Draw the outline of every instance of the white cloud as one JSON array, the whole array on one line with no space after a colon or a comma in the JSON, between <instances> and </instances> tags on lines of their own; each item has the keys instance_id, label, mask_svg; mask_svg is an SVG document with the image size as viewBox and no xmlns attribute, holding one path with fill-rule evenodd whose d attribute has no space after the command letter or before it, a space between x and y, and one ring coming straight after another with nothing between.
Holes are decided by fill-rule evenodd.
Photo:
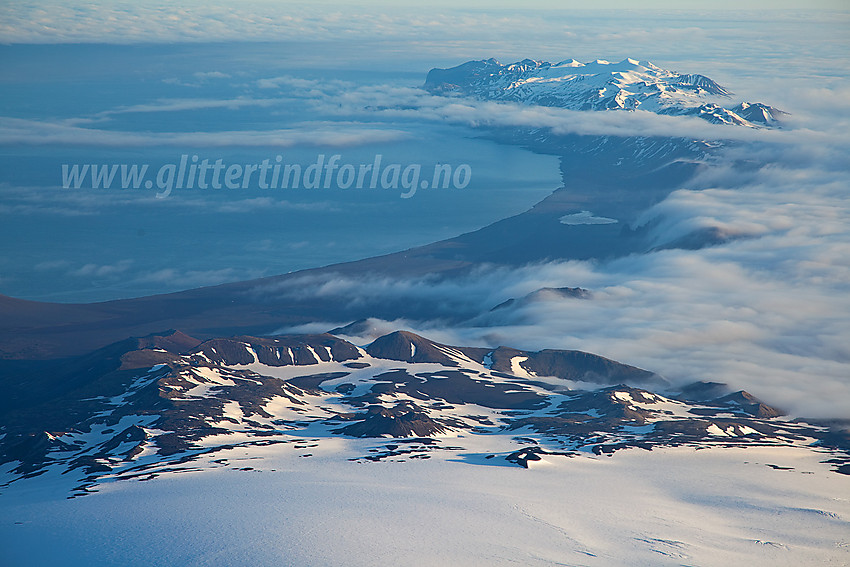
<instances>
[{"instance_id":1,"label":"white cloud","mask_svg":"<svg viewBox=\"0 0 850 567\"><path fill-rule=\"evenodd\" d=\"M593 12L569 10L564 3L536 2L519 9L510 3L443 2L422 4L407 2L375 2L364 4L251 1L232 3L221 0L209 2L155 2L133 3L98 1L81 4L58 0L21 0L4 5L4 17L0 26L0 40L7 43L111 42L115 43L186 42L214 41L347 40L365 37L422 42L431 39L441 42L461 43L458 38L466 37L471 42L493 41L493 49L507 50L544 40L544 44L561 46L583 42L595 45L661 45L672 51L697 51L696 42L718 50L737 39L741 19L751 18L756 24L749 31L765 41L776 40L763 33L763 23L798 23L803 20L830 21L836 15L814 11L815 7L841 9L836 0L820 0L802 5L806 12L787 13L761 10L725 16L729 23L716 29L708 25L724 18L704 10L713 6L691 0L678 4L675 12L662 3L661 10L646 12L629 3L629 10ZM612 26L604 20L618 16L628 19L631 26ZM623 6L625 1L608 1L595 7ZM771 2L771 8L787 7L795 1L781 3ZM535 30L534 39L518 30ZM739 2L734 4L736 11L746 7ZM681 13L688 8L699 12Z\"/></svg>"},{"instance_id":2,"label":"white cloud","mask_svg":"<svg viewBox=\"0 0 850 567\"><path fill-rule=\"evenodd\" d=\"M338 211L342 208L339 203L328 201L318 201L296 202L277 199L270 197L257 197L253 198L242 199L215 204L203 200L197 201L196 205L208 209L212 209L218 212L227 214L238 213L252 213L260 210L265 211L276 209L294 211ZM186 206L186 201L182 200L178 206Z\"/></svg>"},{"instance_id":3,"label":"white cloud","mask_svg":"<svg viewBox=\"0 0 850 567\"><path fill-rule=\"evenodd\" d=\"M826 160L794 158L800 148L784 144L758 149L763 158L772 153L770 164L735 176L735 170L723 164L749 152L745 145L728 148L726 158L694 180L691 187L673 193L647 213L643 221L656 220L652 227L654 242L660 246L699 228L718 228L734 238L721 245L695 250L665 250L602 262L560 262L517 268L486 266L465 277L452 279L331 276L306 275L288 281L282 286L257 289L266 297L279 293L291 298L316 297L373 307L376 313L386 306L404 306L395 312L409 314L406 327L447 343L464 345L511 346L528 349L554 348L586 350L661 373L678 385L697 380L721 381L749 391L797 415L820 417L847 417L850 395L847 369L850 358L850 209L847 198L847 172L831 161L832 153L818 154ZM593 291L592 300L553 297L494 311L490 309L508 298L519 298L541 287L581 286Z\"/></svg>"},{"instance_id":4,"label":"white cloud","mask_svg":"<svg viewBox=\"0 0 850 567\"><path fill-rule=\"evenodd\" d=\"M194 77L200 80L217 79L223 79L232 77L228 74L220 71L214 71L200 72L201 71L193 73Z\"/></svg>"},{"instance_id":5,"label":"white cloud","mask_svg":"<svg viewBox=\"0 0 850 567\"><path fill-rule=\"evenodd\" d=\"M259 270L241 270L230 268L203 270L184 270L168 268L140 274L131 283L145 283L164 284L170 287L187 289L221 284L236 281L261 277L266 274Z\"/></svg>"},{"instance_id":6,"label":"white cloud","mask_svg":"<svg viewBox=\"0 0 850 567\"><path fill-rule=\"evenodd\" d=\"M409 132L391 128L383 129L361 124L336 123L332 126L309 125L298 128L259 130L191 132L147 132L121 131L87 128L60 123L11 118L0 118L0 145L48 145L126 147L149 147L172 146L188 148L197 147L249 147L290 148L302 145L329 147L342 147L373 143L392 142L410 137Z\"/></svg>"},{"instance_id":7,"label":"white cloud","mask_svg":"<svg viewBox=\"0 0 850 567\"><path fill-rule=\"evenodd\" d=\"M69 275L78 277L97 278L107 278L116 276L125 272L132 267L133 260L122 260L113 264L103 264L89 263L69 271Z\"/></svg>"},{"instance_id":8,"label":"white cloud","mask_svg":"<svg viewBox=\"0 0 850 567\"><path fill-rule=\"evenodd\" d=\"M235 110L245 107L270 107L286 102L286 99L254 99L245 97L230 99L203 99L199 98L189 99L163 99L150 103L121 107L100 112L94 115L90 120L96 120L122 114L164 112L175 112L191 110L222 109Z\"/></svg>"}]
</instances>

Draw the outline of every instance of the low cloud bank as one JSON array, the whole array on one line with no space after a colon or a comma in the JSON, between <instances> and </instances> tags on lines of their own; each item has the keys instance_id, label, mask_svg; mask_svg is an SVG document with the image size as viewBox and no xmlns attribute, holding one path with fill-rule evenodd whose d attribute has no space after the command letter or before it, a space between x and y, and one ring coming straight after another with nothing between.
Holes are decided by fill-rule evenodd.
<instances>
[{"instance_id":1,"label":"low cloud bank","mask_svg":"<svg viewBox=\"0 0 850 567\"><path fill-rule=\"evenodd\" d=\"M659 247L699 228L715 228L730 236L724 244L696 250L664 249L605 262L558 262L513 269L490 266L464 278L449 280L359 279L340 277L314 282L300 281L287 292L330 298L348 297L361 302L416 302L443 307L432 310L432 316L372 326L386 330L397 324L443 342L462 345L510 346L527 349L556 348L586 350L657 372L679 385L697 380L721 381L750 391L795 414L813 417L848 417L850 386L847 373L850 351L850 212L845 171L832 158L836 152L824 151L819 159L800 160L795 147L751 148L771 158L770 165L741 172L723 165L709 169L688 188L677 191L645 213L642 222L650 223L651 236ZM518 298L543 287L579 286L593 291L592 300L551 296L492 311L493 307L510 298ZM744 148L736 147L720 163L733 163Z\"/></svg>"}]
</instances>

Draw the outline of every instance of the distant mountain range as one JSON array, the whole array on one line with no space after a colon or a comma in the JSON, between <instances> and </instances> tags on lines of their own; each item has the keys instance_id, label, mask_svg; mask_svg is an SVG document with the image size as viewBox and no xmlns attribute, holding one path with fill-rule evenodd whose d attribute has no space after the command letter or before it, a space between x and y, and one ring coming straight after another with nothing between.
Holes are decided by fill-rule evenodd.
<instances>
[{"instance_id":1,"label":"distant mountain range","mask_svg":"<svg viewBox=\"0 0 850 567\"><path fill-rule=\"evenodd\" d=\"M467 62L449 69L432 69L427 76L424 87L433 94L468 96L484 100L508 101L576 110L644 110L659 114L695 116L716 124L728 124L755 128L776 126L786 113L762 103L743 102L729 106L731 92L713 80L700 74L682 73L662 69L649 62L627 59L616 63L600 60L584 63L571 59L555 63L528 59L505 65L492 58Z\"/></svg>"},{"instance_id":2,"label":"distant mountain range","mask_svg":"<svg viewBox=\"0 0 850 567\"><path fill-rule=\"evenodd\" d=\"M544 457L576 457L583 453L606 454L628 447L695 446L812 446L824 451L839 472L850 472L847 438L820 426L783 417L781 412L744 391L732 392L722 384L701 382L674 390L659 375L585 352L553 350L529 352L503 347L494 349L448 346L405 331L390 332L363 348L329 334L218 338L202 341L176 331L119 342L51 369L41 382L29 383L10 410L3 413L0 464L6 483L43 475L64 477L72 495L84 494L103 481L152 478L160 474L230 465L214 455L225 449L242 448L248 456L272 445L289 445L306 458L335 438L361 438L367 440L339 457L351 460L388 460L447 456L527 467ZM513 447L494 441L508 437Z\"/></svg>"}]
</instances>

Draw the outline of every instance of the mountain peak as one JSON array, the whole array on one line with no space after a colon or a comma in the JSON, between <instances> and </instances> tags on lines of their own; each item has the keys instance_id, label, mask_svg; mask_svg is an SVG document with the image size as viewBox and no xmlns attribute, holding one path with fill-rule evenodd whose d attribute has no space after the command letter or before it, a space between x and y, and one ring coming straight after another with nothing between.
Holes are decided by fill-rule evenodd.
<instances>
[{"instance_id":1,"label":"mountain peak","mask_svg":"<svg viewBox=\"0 0 850 567\"><path fill-rule=\"evenodd\" d=\"M575 59L571 58L559 62L554 65L556 67L579 67L583 65L582 63Z\"/></svg>"},{"instance_id":2,"label":"mountain peak","mask_svg":"<svg viewBox=\"0 0 850 567\"><path fill-rule=\"evenodd\" d=\"M427 75L424 88L433 94L463 95L483 100L507 101L577 110L644 110L665 115L691 115L716 123L758 128L775 126L781 112L761 103L744 103L732 108L723 107L732 92L703 74L674 72L629 57L616 64L602 58L583 64L574 59L566 59L554 64L528 58L504 65L492 59L470 61L449 69L432 69Z\"/></svg>"},{"instance_id":3,"label":"mountain peak","mask_svg":"<svg viewBox=\"0 0 850 567\"><path fill-rule=\"evenodd\" d=\"M409 331L399 330L378 338L366 348L366 352L373 357L415 363L436 363L451 366L457 366L456 355L462 353L458 352L454 353L452 348L432 341Z\"/></svg>"}]
</instances>

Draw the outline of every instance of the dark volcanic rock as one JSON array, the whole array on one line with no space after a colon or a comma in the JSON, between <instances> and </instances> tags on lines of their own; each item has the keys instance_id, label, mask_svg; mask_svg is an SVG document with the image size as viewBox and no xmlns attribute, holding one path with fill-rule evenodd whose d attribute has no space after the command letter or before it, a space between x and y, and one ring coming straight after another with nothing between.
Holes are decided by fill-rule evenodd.
<instances>
[{"instance_id":1,"label":"dark volcanic rock","mask_svg":"<svg viewBox=\"0 0 850 567\"><path fill-rule=\"evenodd\" d=\"M18 461L19 463L15 470L18 474L28 475L42 468L44 464L50 461L49 452L59 447L66 448L54 435L44 431L40 432L7 436L0 443L0 464Z\"/></svg>"},{"instance_id":2,"label":"dark volcanic rock","mask_svg":"<svg viewBox=\"0 0 850 567\"><path fill-rule=\"evenodd\" d=\"M435 434L445 432L447 428L432 419L423 411L415 406L401 405L392 408L387 408L380 406L372 406L366 412L357 415L361 420L332 432L358 437L379 437L387 435L394 437L428 437Z\"/></svg>"},{"instance_id":3,"label":"dark volcanic rock","mask_svg":"<svg viewBox=\"0 0 850 567\"><path fill-rule=\"evenodd\" d=\"M525 359L519 362L520 366L529 373L542 376L552 376L570 380L612 384L628 383L635 384L666 384L663 378L654 373L592 354L580 351L548 349L536 352L528 352L501 346L494 350L482 348L449 346L434 342L408 331L397 331L376 339L366 350L372 357L416 363L435 363L455 367L459 366L457 358L467 358L480 364L489 365L491 370L505 374L513 374L512 358L521 357Z\"/></svg>"},{"instance_id":4,"label":"dark volcanic rock","mask_svg":"<svg viewBox=\"0 0 850 567\"><path fill-rule=\"evenodd\" d=\"M546 406L546 397L536 393L523 384L494 382L469 370L450 370L412 375L404 369L398 369L373 376L376 383L368 393L356 397L346 398L347 403L357 406L379 403L379 397L383 394L402 393L421 401L443 401L449 404L474 404L495 409L539 409Z\"/></svg>"},{"instance_id":5,"label":"dark volcanic rock","mask_svg":"<svg viewBox=\"0 0 850 567\"><path fill-rule=\"evenodd\" d=\"M558 288L544 287L528 294L521 298L517 299L511 298L497 305L490 310L493 311L510 307L515 307L538 301L543 301L555 299L575 298L576 299L589 299L593 296L590 291L586 289L578 287L562 287Z\"/></svg>"},{"instance_id":6,"label":"dark volcanic rock","mask_svg":"<svg viewBox=\"0 0 850 567\"><path fill-rule=\"evenodd\" d=\"M332 372L328 373L314 374L292 378L287 380L288 383L293 385L302 390L315 390L319 389L322 382L347 376L350 374L346 372Z\"/></svg>"},{"instance_id":7,"label":"dark volcanic rock","mask_svg":"<svg viewBox=\"0 0 850 567\"><path fill-rule=\"evenodd\" d=\"M513 373L512 358L524 356L525 360L519 361L519 365L529 373L544 376L553 376L570 380L612 384L637 384L664 383L664 379L654 373L639 368L624 364L593 354L580 351L548 349L536 352L527 352L505 347L500 347L490 353L491 370L507 373Z\"/></svg>"},{"instance_id":8,"label":"dark volcanic rock","mask_svg":"<svg viewBox=\"0 0 850 567\"><path fill-rule=\"evenodd\" d=\"M341 362L361 358L361 354L353 344L328 334L320 335L287 335L266 337L241 336L230 338L212 339L203 343L191 352L202 355L208 361L213 363L231 365L252 363L257 362L271 366L306 365L332 361Z\"/></svg>"},{"instance_id":9,"label":"dark volcanic rock","mask_svg":"<svg viewBox=\"0 0 850 567\"><path fill-rule=\"evenodd\" d=\"M538 461L542 460L541 455L551 455L572 456L575 454L569 452L549 451L537 446L527 447L514 452L506 456L505 460L523 467L524 468L529 468L529 462Z\"/></svg>"},{"instance_id":10,"label":"dark volcanic rock","mask_svg":"<svg viewBox=\"0 0 850 567\"><path fill-rule=\"evenodd\" d=\"M365 337L366 336L378 336L378 327L373 323L374 319L369 319L361 318L347 325L335 328L329 331L328 334L339 336Z\"/></svg>"},{"instance_id":11,"label":"dark volcanic rock","mask_svg":"<svg viewBox=\"0 0 850 567\"><path fill-rule=\"evenodd\" d=\"M10 463L11 477L33 477L50 469L85 476L80 486L94 487L106 473L113 478L147 478L189 462L223 449L291 442L302 435L322 437L320 432L362 437L414 437L419 446L450 430L471 436L517 432L524 448L507 456L508 461L523 466L557 451L593 451L603 455L629 447L698 446L818 446L835 454L831 462L839 472L850 468L847 424L813 425L800 420L775 419L780 413L745 391L731 392L720 383L699 383L684 387L676 400L623 384L578 391L550 378L637 381L658 379L652 373L584 352L551 350L529 352L503 347L496 349L447 346L409 332L399 331L377 339L367 348L370 355L393 363L365 358L355 345L330 335L216 338L193 346L194 338L175 332L123 341L64 363L65 375L37 374L43 382L28 387L51 395L0 414L0 464ZM423 447L403 446L397 441L383 449L363 459L428 458ZM271 366L296 365L288 371L263 373L263 368L239 366L258 361ZM339 365L319 365L331 361L346 361ZM425 368L408 363L433 363ZM50 389L61 377L62 387Z\"/></svg>"},{"instance_id":12,"label":"dark volcanic rock","mask_svg":"<svg viewBox=\"0 0 850 567\"><path fill-rule=\"evenodd\" d=\"M178 331L168 331L141 337L131 337L76 357L51 361L0 361L0 422L5 412L16 413L34 405L41 405L51 400L59 399L71 392L92 387L94 396L121 391L123 384L104 385L102 378L118 371L131 371L138 368L148 368L156 364L168 363L178 358L180 354L201 342Z\"/></svg>"},{"instance_id":13,"label":"dark volcanic rock","mask_svg":"<svg viewBox=\"0 0 850 567\"><path fill-rule=\"evenodd\" d=\"M687 402L701 402L713 407L723 408L729 411L739 411L760 418L778 417L785 414L782 411L765 403L751 394L745 391L730 392L729 388L726 384L714 382L696 382L683 388L675 398Z\"/></svg>"},{"instance_id":14,"label":"dark volcanic rock","mask_svg":"<svg viewBox=\"0 0 850 567\"><path fill-rule=\"evenodd\" d=\"M467 357L471 351L473 356L482 358L488 349L473 349L454 347L437 343L408 331L396 331L377 339L366 348L366 352L373 357L415 363L436 363L448 366L458 366L458 362L449 355Z\"/></svg>"},{"instance_id":15,"label":"dark volcanic rock","mask_svg":"<svg viewBox=\"0 0 850 567\"><path fill-rule=\"evenodd\" d=\"M464 92L482 79L487 78L503 67L494 57L486 60L469 61L455 67L446 69L434 68L429 71L426 77L424 88L434 94L444 94L454 92Z\"/></svg>"},{"instance_id":16,"label":"dark volcanic rock","mask_svg":"<svg viewBox=\"0 0 850 567\"><path fill-rule=\"evenodd\" d=\"M730 389L726 383L698 381L690 384L683 387L680 392L675 398L683 401L696 402L706 401L716 399L730 393Z\"/></svg>"},{"instance_id":17,"label":"dark volcanic rock","mask_svg":"<svg viewBox=\"0 0 850 567\"><path fill-rule=\"evenodd\" d=\"M777 417L784 414L779 409L769 406L748 392L742 390L717 399L713 401L714 404L731 406L740 408L745 412L756 417L762 418Z\"/></svg>"},{"instance_id":18,"label":"dark volcanic rock","mask_svg":"<svg viewBox=\"0 0 850 567\"><path fill-rule=\"evenodd\" d=\"M185 354L202 342L198 339L190 336L178 330L170 330L163 333L157 333L136 339L137 349L160 349L165 350L171 353L180 354Z\"/></svg>"},{"instance_id":19,"label":"dark volcanic rock","mask_svg":"<svg viewBox=\"0 0 850 567\"><path fill-rule=\"evenodd\" d=\"M551 415L541 416L521 417L511 421L508 428L514 430L526 427L534 431L555 435L561 435L576 439L602 431L617 431L623 426L642 426L647 420L657 416L660 412L635 406L631 400L650 405L657 403L657 398L649 392L621 385L615 387L586 392L576 392L573 397L560 403L555 411L548 412Z\"/></svg>"},{"instance_id":20,"label":"dark volcanic rock","mask_svg":"<svg viewBox=\"0 0 850 567\"><path fill-rule=\"evenodd\" d=\"M422 399L441 399L450 404L460 404L471 403L491 408L514 409L538 409L546 406L546 398L520 384L513 383L509 384L491 382L485 378L477 378L470 374L459 370L417 374L417 377L425 378L424 382L409 384L402 390L410 395Z\"/></svg>"},{"instance_id":21,"label":"dark volcanic rock","mask_svg":"<svg viewBox=\"0 0 850 567\"><path fill-rule=\"evenodd\" d=\"M540 461L541 459L538 453L540 449L537 447L532 447L530 448L525 448L510 454L504 458L508 461L519 465L524 468L528 468L528 461Z\"/></svg>"}]
</instances>

